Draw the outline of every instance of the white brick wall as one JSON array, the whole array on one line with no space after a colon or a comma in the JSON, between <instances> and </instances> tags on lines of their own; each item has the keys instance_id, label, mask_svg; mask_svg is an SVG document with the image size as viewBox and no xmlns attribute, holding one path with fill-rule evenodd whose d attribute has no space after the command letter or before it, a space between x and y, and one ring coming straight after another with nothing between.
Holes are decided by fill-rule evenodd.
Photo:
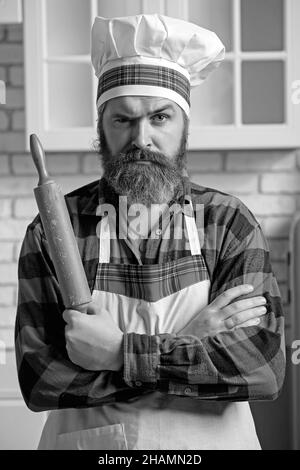
<instances>
[{"instance_id":1,"label":"white brick wall","mask_svg":"<svg viewBox=\"0 0 300 470\"><path fill-rule=\"evenodd\" d=\"M22 43L23 41L23 32L22 25L13 25L9 27L7 37L9 42L15 42Z\"/></svg>"},{"instance_id":2,"label":"white brick wall","mask_svg":"<svg viewBox=\"0 0 300 470\"><path fill-rule=\"evenodd\" d=\"M13 286L0 286L0 306L4 306L5 307L14 305L15 301L15 287Z\"/></svg>"},{"instance_id":3,"label":"white brick wall","mask_svg":"<svg viewBox=\"0 0 300 470\"><path fill-rule=\"evenodd\" d=\"M0 179L0 197L4 196L8 196L15 195L13 196L28 195L32 195L33 189L37 184L38 178L33 176L32 177L22 176L17 176L9 175Z\"/></svg>"},{"instance_id":4,"label":"white brick wall","mask_svg":"<svg viewBox=\"0 0 300 470\"><path fill-rule=\"evenodd\" d=\"M300 170L300 151L299 149L296 153L297 159L297 165Z\"/></svg>"},{"instance_id":5,"label":"white brick wall","mask_svg":"<svg viewBox=\"0 0 300 470\"><path fill-rule=\"evenodd\" d=\"M19 198L14 201L14 208L13 213L15 218L20 219L33 219L37 214L38 210L36 200L33 198Z\"/></svg>"},{"instance_id":6,"label":"white brick wall","mask_svg":"<svg viewBox=\"0 0 300 470\"><path fill-rule=\"evenodd\" d=\"M24 81L24 71L22 66L11 66L9 69L9 79L10 85L18 87L23 87Z\"/></svg>"},{"instance_id":7,"label":"white brick wall","mask_svg":"<svg viewBox=\"0 0 300 470\"><path fill-rule=\"evenodd\" d=\"M50 175L70 175L74 175L79 173L79 156L75 154L47 154L47 164L48 170ZM11 160L12 162L12 170L15 175L30 175L37 176L37 171L34 165L32 158L30 154L20 154L16 155L13 155Z\"/></svg>"},{"instance_id":8,"label":"white brick wall","mask_svg":"<svg viewBox=\"0 0 300 470\"><path fill-rule=\"evenodd\" d=\"M12 203L11 199L0 199L0 220L1 218L5 219L9 218L11 215L11 203Z\"/></svg>"},{"instance_id":9,"label":"white brick wall","mask_svg":"<svg viewBox=\"0 0 300 470\"><path fill-rule=\"evenodd\" d=\"M37 184L38 179L31 157L25 150L24 82L22 26L12 25L8 27L0 26L0 79L7 82L7 105L0 108L0 336L13 337L12 333L15 317L17 286L17 263L21 244L27 225L38 212L32 190ZM286 311L289 311L288 305L287 258L289 230L295 210L300 210L300 150L290 150L269 151L189 152L188 165L192 179L196 183L216 188L238 196L256 215L268 239L274 271L277 275ZM47 154L48 169L66 193L95 179L100 172L99 157L93 152L84 154L80 153Z\"/></svg>"},{"instance_id":10,"label":"white brick wall","mask_svg":"<svg viewBox=\"0 0 300 470\"><path fill-rule=\"evenodd\" d=\"M96 175L99 171L100 167L99 158L96 154L92 153L84 156L83 159L82 165L82 169L83 173L88 174L92 174Z\"/></svg>"},{"instance_id":11,"label":"white brick wall","mask_svg":"<svg viewBox=\"0 0 300 470\"><path fill-rule=\"evenodd\" d=\"M5 108L8 109L24 109L24 89L22 88L11 87L7 86L6 89L6 103Z\"/></svg>"},{"instance_id":12,"label":"white brick wall","mask_svg":"<svg viewBox=\"0 0 300 470\"><path fill-rule=\"evenodd\" d=\"M21 64L23 63L23 46L19 44L7 44L4 43L0 44L0 65Z\"/></svg>"},{"instance_id":13,"label":"white brick wall","mask_svg":"<svg viewBox=\"0 0 300 470\"><path fill-rule=\"evenodd\" d=\"M24 132L13 132L9 131L11 132L6 132L1 135L0 146L0 153L24 152L25 146L25 137Z\"/></svg>"},{"instance_id":14,"label":"white brick wall","mask_svg":"<svg viewBox=\"0 0 300 470\"><path fill-rule=\"evenodd\" d=\"M6 82L6 71L7 69L2 66L0 66L0 80L2 80Z\"/></svg>"},{"instance_id":15,"label":"white brick wall","mask_svg":"<svg viewBox=\"0 0 300 470\"><path fill-rule=\"evenodd\" d=\"M224 192L239 194L252 194L257 192L258 188L258 175L254 174L240 173L231 173L227 172L217 173L209 173L201 172L198 174L194 172L190 174L193 181L198 184L212 188L216 188Z\"/></svg>"},{"instance_id":16,"label":"white brick wall","mask_svg":"<svg viewBox=\"0 0 300 470\"><path fill-rule=\"evenodd\" d=\"M12 168L12 172L16 175L37 175L36 170L32 159L30 155L28 154L19 154L17 155L12 155L11 158Z\"/></svg>"},{"instance_id":17,"label":"white brick wall","mask_svg":"<svg viewBox=\"0 0 300 470\"><path fill-rule=\"evenodd\" d=\"M0 41L3 41L5 37L6 31L6 30L4 26L5 25L0 25Z\"/></svg>"},{"instance_id":18,"label":"white brick wall","mask_svg":"<svg viewBox=\"0 0 300 470\"><path fill-rule=\"evenodd\" d=\"M47 162L49 173L53 175L72 174L79 174L79 159L78 155L74 154L59 154L57 155L51 155L47 158Z\"/></svg>"},{"instance_id":19,"label":"white brick wall","mask_svg":"<svg viewBox=\"0 0 300 470\"><path fill-rule=\"evenodd\" d=\"M294 214L296 207L296 201L293 196L275 195L252 194L250 195L240 196L240 198L247 206L251 211L257 215L264 216L279 215Z\"/></svg>"},{"instance_id":20,"label":"white brick wall","mask_svg":"<svg viewBox=\"0 0 300 470\"><path fill-rule=\"evenodd\" d=\"M13 353L14 349L14 332L13 328L2 328L4 329L0 330L0 341L1 341L5 344L5 348L7 352L12 351ZM1 321L0 323L0 328L1 326Z\"/></svg>"},{"instance_id":21,"label":"white brick wall","mask_svg":"<svg viewBox=\"0 0 300 470\"><path fill-rule=\"evenodd\" d=\"M5 111L0 110L0 131L4 131L8 129L9 125L9 117Z\"/></svg>"},{"instance_id":22,"label":"white brick wall","mask_svg":"<svg viewBox=\"0 0 300 470\"><path fill-rule=\"evenodd\" d=\"M226 166L227 170L239 172L240 171L251 171L256 173L259 171L268 171L293 170L295 167L295 161L296 157L295 152L275 152L266 151L262 152L256 151L258 152L251 152L251 157L249 157L249 152L230 152L227 157Z\"/></svg>"},{"instance_id":23,"label":"white brick wall","mask_svg":"<svg viewBox=\"0 0 300 470\"><path fill-rule=\"evenodd\" d=\"M223 168L223 164L224 160L223 156L219 153L213 152L190 152L189 156L188 161L189 168L191 172L208 171L206 172L213 171L221 171Z\"/></svg>"},{"instance_id":24,"label":"white brick wall","mask_svg":"<svg viewBox=\"0 0 300 470\"><path fill-rule=\"evenodd\" d=\"M16 285L17 267L17 263L6 263L0 265L0 277L2 286L12 285Z\"/></svg>"},{"instance_id":25,"label":"white brick wall","mask_svg":"<svg viewBox=\"0 0 300 470\"><path fill-rule=\"evenodd\" d=\"M294 172L291 174L286 173L274 174L266 174L262 176L261 184L261 188L262 192L269 193L300 193L300 172Z\"/></svg>"},{"instance_id":26,"label":"white brick wall","mask_svg":"<svg viewBox=\"0 0 300 470\"><path fill-rule=\"evenodd\" d=\"M9 159L8 155L0 154L0 176L4 175L8 175L10 173L9 164Z\"/></svg>"},{"instance_id":27,"label":"white brick wall","mask_svg":"<svg viewBox=\"0 0 300 470\"><path fill-rule=\"evenodd\" d=\"M13 334L13 330L15 321L16 313L16 307L15 305L13 306L5 307L1 307L0 324L0 339L2 339L4 335L5 335L9 334L8 329L12 330L11 331L11 334Z\"/></svg>"},{"instance_id":28,"label":"white brick wall","mask_svg":"<svg viewBox=\"0 0 300 470\"><path fill-rule=\"evenodd\" d=\"M18 241L23 239L27 225L30 223L30 219L18 219L8 218L6 219L0 219L0 241Z\"/></svg>"},{"instance_id":29,"label":"white brick wall","mask_svg":"<svg viewBox=\"0 0 300 470\"><path fill-rule=\"evenodd\" d=\"M0 263L5 263L13 260L14 252L14 246L15 246L13 242L1 242L0 240ZM0 282L2 282L2 279L0 279Z\"/></svg>"},{"instance_id":30,"label":"white brick wall","mask_svg":"<svg viewBox=\"0 0 300 470\"><path fill-rule=\"evenodd\" d=\"M12 129L17 131L26 129L25 128L25 115L24 111L14 111L12 115Z\"/></svg>"}]
</instances>

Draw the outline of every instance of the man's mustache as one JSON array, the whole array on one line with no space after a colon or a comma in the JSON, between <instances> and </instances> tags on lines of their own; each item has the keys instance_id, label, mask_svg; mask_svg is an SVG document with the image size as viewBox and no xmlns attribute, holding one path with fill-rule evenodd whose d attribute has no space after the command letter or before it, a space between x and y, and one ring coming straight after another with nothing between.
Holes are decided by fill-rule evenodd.
<instances>
[{"instance_id":1,"label":"man's mustache","mask_svg":"<svg viewBox=\"0 0 300 470\"><path fill-rule=\"evenodd\" d=\"M155 152L148 149L138 149L137 147L128 149L125 153L121 153L115 160L115 163L121 163L119 164L128 163L134 163L138 161L149 161L160 165L169 168L175 168L175 165L163 154L159 152Z\"/></svg>"}]
</instances>

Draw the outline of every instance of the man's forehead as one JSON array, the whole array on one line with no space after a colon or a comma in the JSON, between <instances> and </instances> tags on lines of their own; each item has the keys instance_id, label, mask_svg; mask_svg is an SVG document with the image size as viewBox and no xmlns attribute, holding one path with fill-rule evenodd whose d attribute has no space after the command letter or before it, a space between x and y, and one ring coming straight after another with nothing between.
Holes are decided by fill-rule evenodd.
<instances>
[{"instance_id":1,"label":"man's forehead","mask_svg":"<svg viewBox=\"0 0 300 470\"><path fill-rule=\"evenodd\" d=\"M145 112L149 113L154 112L160 109L169 108L175 111L179 106L173 101L166 98L157 97L151 96L119 96L108 101L106 105L107 109L110 113L136 113Z\"/></svg>"}]
</instances>

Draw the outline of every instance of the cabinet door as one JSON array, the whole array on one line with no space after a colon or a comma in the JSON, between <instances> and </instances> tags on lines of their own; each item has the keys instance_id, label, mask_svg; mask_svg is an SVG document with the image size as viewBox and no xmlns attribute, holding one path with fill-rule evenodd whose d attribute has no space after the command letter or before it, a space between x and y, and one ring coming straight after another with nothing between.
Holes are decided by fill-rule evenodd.
<instances>
[{"instance_id":1,"label":"cabinet door","mask_svg":"<svg viewBox=\"0 0 300 470\"><path fill-rule=\"evenodd\" d=\"M6 24L9 23L21 23L22 21L22 1L20 0L1 0L0 3L0 23Z\"/></svg>"},{"instance_id":2,"label":"cabinet door","mask_svg":"<svg viewBox=\"0 0 300 470\"><path fill-rule=\"evenodd\" d=\"M38 134L47 150L91 150L96 134L96 95L97 83L90 61L90 29L95 16L111 17L144 13L157 13L182 18L216 31L226 46L226 58L219 68L199 87L192 91L191 123L189 145L190 149L202 149L300 147L300 106L294 98L299 86L300 68L300 30L297 23L300 13L300 0L125 0L26 0L25 5L25 53L27 138L32 131Z\"/></svg>"},{"instance_id":3,"label":"cabinet door","mask_svg":"<svg viewBox=\"0 0 300 470\"><path fill-rule=\"evenodd\" d=\"M25 54L27 149L29 149L29 134L34 133L39 135L45 149L55 151L60 150L92 150L93 141L96 137L96 97L97 83L91 63L90 56L90 32L93 21L96 15L108 17L158 12L166 13L166 2L159 0L132 0L128 1L110 0L28 0L25 4Z\"/></svg>"},{"instance_id":4,"label":"cabinet door","mask_svg":"<svg viewBox=\"0 0 300 470\"><path fill-rule=\"evenodd\" d=\"M294 0L188 0L186 10L186 19L216 32L225 44L226 48L225 60L205 83L192 92L191 132L190 148L253 148L292 147L300 145L300 107L293 103L292 95L295 82L300 75L300 68L297 60L300 50L299 43L300 35L295 18L299 18L300 4Z\"/></svg>"}]
</instances>

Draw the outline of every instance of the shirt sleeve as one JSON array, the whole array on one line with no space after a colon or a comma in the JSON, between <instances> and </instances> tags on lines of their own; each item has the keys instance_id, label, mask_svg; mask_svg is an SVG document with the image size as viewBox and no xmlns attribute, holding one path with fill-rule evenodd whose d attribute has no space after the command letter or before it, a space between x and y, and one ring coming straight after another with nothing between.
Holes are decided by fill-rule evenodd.
<instances>
[{"instance_id":1,"label":"shirt sleeve","mask_svg":"<svg viewBox=\"0 0 300 470\"><path fill-rule=\"evenodd\" d=\"M190 335L183 336L171 334L162 334L150 336L131 333L124 336L124 379L129 386L139 386L171 394L192 397L196 399L209 399L234 401L247 400L271 400L277 398L283 385L285 369L284 321L279 289L270 264L270 256L266 241L257 222L246 236L232 237L229 242L223 244L223 250L216 263L211 285L210 302L227 289L242 284L248 283L254 285L254 291L251 296L264 295L267 300L267 313L262 317L259 326L240 327L232 331L226 331L211 337L198 338ZM242 227L238 234L242 235Z\"/></svg>"},{"instance_id":2,"label":"shirt sleeve","mask_svg":"<svg viewBox=\"0 0 300 470\"><path fill-rule=\"evenodd\" d=\"M62 408L88 407L116 401L120 397L124 398L133 396L137 393L124 382L121 372L109 371L87 371L71 362L66 352L64 331L65 323L62 318L64 308L58 284L47 246L47 242L42 233L40 224L32 225L27 228L20 255L18 271L19 285L18 305L15 328L15 346L19 383L26 404L33 411L39 411Z\"/></svg>"}]
</instances>

